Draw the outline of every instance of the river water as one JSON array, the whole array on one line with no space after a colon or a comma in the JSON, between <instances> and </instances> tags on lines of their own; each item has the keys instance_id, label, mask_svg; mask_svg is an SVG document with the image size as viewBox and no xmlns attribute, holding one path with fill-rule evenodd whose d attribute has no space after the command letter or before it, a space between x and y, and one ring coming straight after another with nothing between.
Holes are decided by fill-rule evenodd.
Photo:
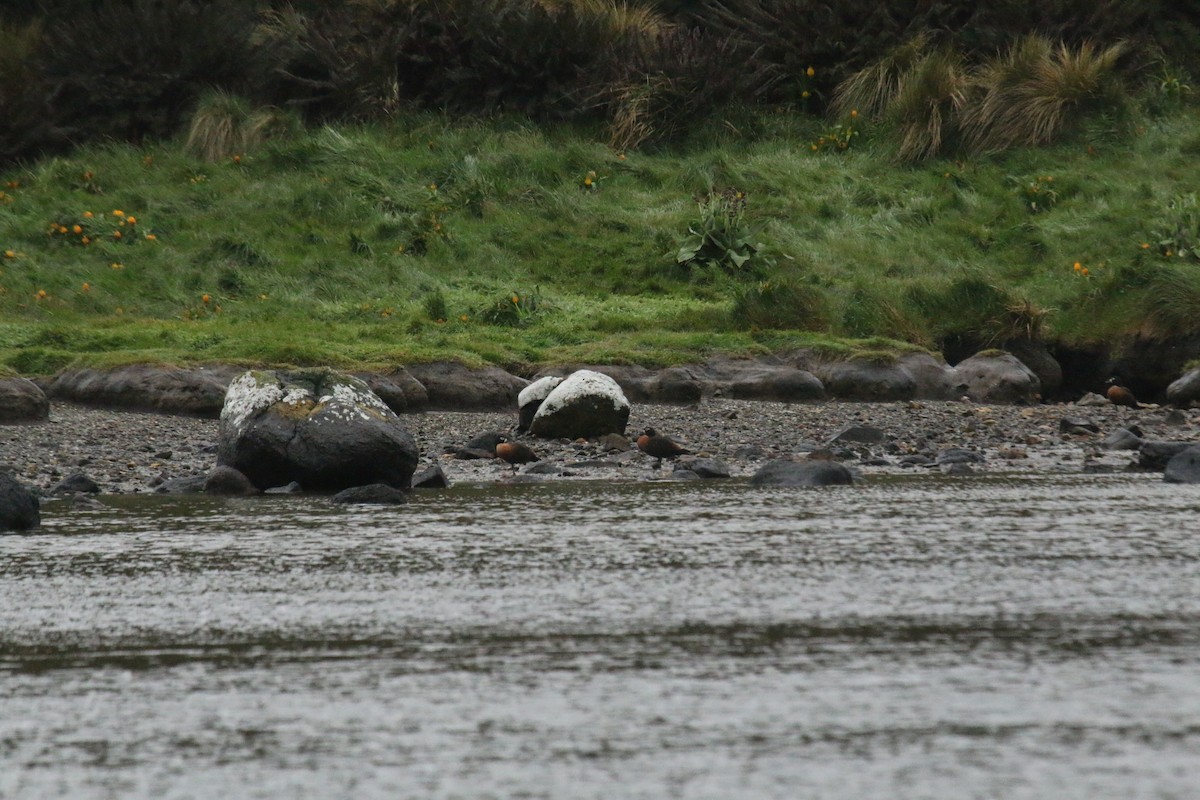
<instances>
[{"instance_id":1,"label":"river water","mask_svg":"<svg viewBox=\"0 0 1200 800\"><path fill-rule=\"evenodd\" d=\"M419 495L405 508L333 508L318 498L105 497L103 510L74 511L47 503L39 534L0 537L0 797L10 798L921 798L1200 798L1200 487L1171 486L1148 474L872 478L859 487L824 490L755 489L742 482L568 483L467 487Z\"/></svg>"}]
</instances>

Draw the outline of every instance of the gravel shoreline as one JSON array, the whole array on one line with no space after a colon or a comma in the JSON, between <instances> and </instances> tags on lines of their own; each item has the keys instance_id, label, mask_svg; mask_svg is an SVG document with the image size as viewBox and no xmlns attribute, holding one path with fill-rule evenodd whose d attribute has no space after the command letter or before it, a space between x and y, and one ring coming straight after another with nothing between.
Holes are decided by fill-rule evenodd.
<instances>
[{"instance_id":1,"label":"gravel shoreline","mask_svg":"<svg viewBox=\"0 0 1200 800\"><path fill-rule=\"evenodd\" d=\"M906 471L900 459L911 454L932 457L948 447L964 448L982 454L985 461L972 467L977 471L1121 470L1136 462L1136 452L1103 450L1101 444L1106 435L1120 427L1137 426L1145 439L1182 441L1200 439L1200 411L1071 404L1016 406L937 401L885 403L826 402L794 404L716 398L696 406L634 405L627 430L631 439L649 425L686 443L695 453L724 461L734 477L749 476L768 460L806 457L809 452L832 446L838 459L866 474ZM217 420L103 409L55 402L48 422L0 427L0 469L10 470L21 482L46 492L71 475L82 473L96 482L103 493L147 493L167 479L204 475L216 464ZM513 468L495 460L462 460L445 451L463 447L471 437L490 430L511 431L517 413L430 411L401 417L422 451L420 468L439 463L452 484L514 480ZM623 452L606 451L595 444L526 439L542 459L569 468L569 474L581 477L636 480L668 477L669 469L654 470L654 460L634 450ZM832 438L850 426L870 426L888 435L880 444L831 443ZM1099 433L1061 433L1059 424L1067 417L1093 422Z\"/></svg>"}]
</instances>

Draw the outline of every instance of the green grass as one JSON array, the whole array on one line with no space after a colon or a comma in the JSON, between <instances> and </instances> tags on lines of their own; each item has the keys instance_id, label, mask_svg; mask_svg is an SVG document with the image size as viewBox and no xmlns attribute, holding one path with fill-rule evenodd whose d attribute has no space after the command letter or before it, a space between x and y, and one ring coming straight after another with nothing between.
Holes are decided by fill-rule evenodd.
<instances>
[{"instance_id":1,"label":"green grass","mask_svg":"<svg viewBox=\"0 0 1200 800\"><path fill-rule=\"evenodd\" d=\"M950 334L997 342L1021 324L1021 309L1033 309L1045 337L1071 343L1111 342L1136 333L1177 336L1200 332L1200 265L1147 248L1176 200L1200 186L1197 111L1185 109L1167 118L1141 120L1136 135L1114 133L1099 125L1063 144L959 162L934 160L915 166L895 166L890 144L866 132L847 153L811 153L821 122L794 115L730 115L732 124L669 150L620 155L604 147L600 130L535 127L521 120L455 121L432 115L408 116L386 127L319 128L213 163L187 154L182 140L143 147L97 146L0 174L0 261L0 364L24 374L52 372L70 365L113 365L128 362L379 365L448 358L520 368L563 362L681 364L718 352L760 353L804 346L861 350L860 338L934 348ZM767 248L736 273L685 269L674 262L679 243L699 215L695 197L733 187L746 193L746 217ZM512 295L538 298L537 312L502 324L484 323L485 312ZM1057 198L1052 208L1031 212L1024 188L1049 175ZM818 331L811 315L761 306L773 296L820 310ZM80 222L96 235L85 247L69 229ZM756 290L763 281L801 288L783 293ZM121 227L112 210L136 217L136 225ZM795 329L757 327L799 317ZM69 234L48 234L52 222L65 224ZM429 316L441 298L446 318Z\"/></svg>"}]
</instances>

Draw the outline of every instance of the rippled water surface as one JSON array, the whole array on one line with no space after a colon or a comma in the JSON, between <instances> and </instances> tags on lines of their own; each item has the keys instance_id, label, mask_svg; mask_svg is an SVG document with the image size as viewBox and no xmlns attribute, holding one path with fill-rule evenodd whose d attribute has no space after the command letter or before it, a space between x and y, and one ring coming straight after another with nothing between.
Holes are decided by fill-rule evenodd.
<instances>
[{"instance_id":1,"label":"rippled water surface","mask_svg":"<svg viewBox=\"0 0 1200 800\"><path fill-rule=\"evenodd\" d=\"M1200 487L1165 486L1155 475L1046 475L1032 477L880 478L843 490L760 490L741 483L558 484L468 488L419 495L407 507L334 509L318 499L111 497L104 511L73 511L47 504L40 534L0 537L0 797L407 798L1200 798Z\"/></svg>"}]
</instances>

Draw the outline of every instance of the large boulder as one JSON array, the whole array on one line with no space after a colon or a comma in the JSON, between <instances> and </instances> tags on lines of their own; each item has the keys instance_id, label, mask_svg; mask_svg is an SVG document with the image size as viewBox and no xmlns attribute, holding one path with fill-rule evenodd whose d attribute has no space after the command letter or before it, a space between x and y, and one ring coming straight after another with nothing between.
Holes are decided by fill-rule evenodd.
<instances>
[{"instance_id":1,"label":"large boulder","mask_svg":"<svg viewBox=\"0 0 1200 800\"><path fill-rule=\"evenodd\" d=\"M750 479L750 485L757 486L812 487L853 484L853 475L847 467L835 461L820 460L798 461L779 460L769 462L759 469Z\"/></svg>"},{"instance_id":2,"label":"large boulder","mask_svg":"<svg viewBox=\"0 0 1200 800\"><path fill-rule=\"evenodd\" d=\"M515 403L519 392L527 385L528 381L497 367L473 369L454 362L434 362L425 364L407 365L406 372L425 388L429 408L445 410L510 410Z\"/></svg>"},{"instance_id":3,"label":"large boulder","mask_svg":"<svg viewBox=\"0 0 1200 800\"><path fill-rule=\"evenodd\" d=\"M1061 389L1063 381L1063 371L1061 365L1051 354L1043 341L1025 339L1027 340L1011 340L1004 345L1004 349L1013 355L1032 371L1040 380L1040 391L1043 397L1052 396Z\"/></svg>"},{"instance_id":4,"label":"large boulder","mask_svg":"<svg viewBox=\"0 0 1200 800\"><path fill-rule=\"evenodd\" d=\"M592 370L579 370L568 377L548 394L531 422L530 433L545 438L577 438L596 437L610 433L624 433L630 413L630 405L620 386L613 378Z\"/></svg>"},{"instance_id":5,"label":"large boulder","mask_svg":"<svg viewBox=\"0 0 1200 800\"><path fill-rule=\"evenodd\" d=\"M377 373L356 373L355 376L363 380L374 393L398 414L422 412L429 406L429 397L426 388L403 367L395 367L389 371Z\"/></svg>"},{"instance_id":6,"label":"large boulder","mask_svg":"<svg viewBox=\"0 0 1200 800\"><path fill-rule=\"evenodd\" d=\"M826 394L826 388L818 377L806 369L774 359L755 360L721 357L714 357L707 362L706 366L714 387L727 397L748 400L771 400L787 402L806 401L823 399Z\"/></svg>"},{"instance_id":7,"label":"large boulder","mask_svg":"<svg viewBox=\"0 0 1200 800\"><path fill-rule=\"evenodd\" d=\"M829 367L824 377L825 387L832 395L840 399L875 402L897 401L913 399L917 394L917 383L912 374L894 360L863 357L834 364Z\"/></svg>"},{"instance_id":8,"label":"large boulder","mask_svg":"<svg viewBox=\"0 0 1200 800\"><path fill-rule=\"evenodd\" d=\"M928 353L920 352L910 352L899 357L898 363L914 380L916 388L915 399L944 400L953 398L953 370L942 360Z\"/></svg>"},{"instance_id":9,"label":"large boulder","mask_svg":"<svg viewBox=\"0 0 1200 800\"><path fill-rule=\"evenodd\" d=\"M1167 387L1166 394L1167 401L1175 406L1186 407L1200 399L1200 367L1189 371L1174 381Z\"/></svg>"},{"instance_id":10,"label":"large boulder","mask_svg":"<svg viewBox=\"0 0 1200 800\"><path fill-rule=\"evenodd\" d=\"M109 370L83 369L62 372L43 387L48 397L89 405L216 418L223 408L227 386L239 370L226 367L202 367L187 369L167 366L129 365Z\"/></svg>"},{"instance_id":11,"label":"large boulder","mask_svg":"<svg viewBox=\"0 0 1200 800\"><path fill-rule=\"evenodd\" d=\"M645 386L648 398L656 402L686 404L697 403L701 401L708 385L708 381L701 368L693 366L678 366L661 369Z\"/></svg>"},{"instance_id":12,"label":"large boulder","mask_svg":"<svg viewBox=\"0 0 1200 800\"><path fill-rule=\"evenodd\" d=\"M17 377L0 378L0 424L45 421L49 414L49 401L41 388L28 379Z\"/></svg>"},{"instance_id":13,"label":"large boulder","mask_svg":"<svg viewBox=\"0 0 1200 800\"><path fill-rule=\"evenodd\" d=\"M40 523L39 501L35 495L7 472L0 471L0 531L27 530L38 527Z\"/></svg>"},{"instance_id":14,"label":"large boulder","mask_svg":"<svg viewBox=\"0 0 1200 800\"><path fill-rule=\"evenodd\" d=\"M1034 402L1040 397L1041 383L1036 374L1017 358L1010 353L992 350L979 353L957 364L954 371L957 389L975 402L1006 403Z\"/></svg>"},{"instance_id":15,"label":"large boulder","mask_svg":"<svg viewBox=\"0 0 1200 800\"><path fill-rule=\"evenodd\" d=\"M395 413L359 379L327 369L248 372L231 382L221 416L217 462L240 470L259 490L296 482L309 491L333 491L377 482L406 489L418 461L418 447Z\"/></svg>"},{"instance_id":16,"label":"large boulder","mask_svg":"<svg viewBox=\"0 0 1200 800\"><path fill-rule=\"evenodd\" d=\"M1197 445L1195 441L1184 441L1142 440L1138 448L1138 463L1141 468L1155 471L1164 470L1173 457Z\"/></svg>"},{"instance_id":17,"label":"large boulder","mask_svg":"<svg viewBox=\"0 0 1200 800\"><path fill-rule=\"evenodd\" d=\"M1172 483L1180 483L1193 484L1200 483L1200 446L1192 446L1174 455L1166 464L1164 475L1164 481Z\"/></svg>"}]
</instances>

